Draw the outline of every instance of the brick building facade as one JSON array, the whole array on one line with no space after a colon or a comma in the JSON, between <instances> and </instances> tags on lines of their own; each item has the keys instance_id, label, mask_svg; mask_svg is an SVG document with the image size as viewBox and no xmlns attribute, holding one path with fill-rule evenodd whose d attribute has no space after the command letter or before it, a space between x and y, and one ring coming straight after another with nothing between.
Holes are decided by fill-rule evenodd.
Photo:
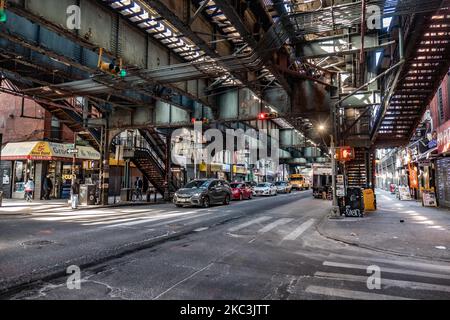
<instances>
[{"instance_id":1,"label":"brick building facade","mask_svg":"<svg viewBox=\"0 0 450 320\"><path fill-rule=\"evenodd\" d=\"M10 142L15 142L37 140L49 140L57 142L69 142L73 141L73 132L64 124L52 117L50 113L44 109L37 103L31 100L5 93L0 93L0 132L3 133L3 144Z\"/></svg>"}]
</instances>

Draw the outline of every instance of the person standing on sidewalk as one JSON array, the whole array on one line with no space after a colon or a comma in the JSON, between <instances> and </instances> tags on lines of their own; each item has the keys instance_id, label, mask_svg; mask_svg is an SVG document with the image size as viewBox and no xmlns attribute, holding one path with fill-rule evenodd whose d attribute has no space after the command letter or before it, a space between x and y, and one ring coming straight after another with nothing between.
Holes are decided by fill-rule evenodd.
<instances>
[{"instance_id":1,"label":"person standing on sidewalk","mask_svg":"<svg viewBox=\"0 0 450 320\"><path fill-rule=\"evenodd\" d=\"M72 209L77 209L78 204L78 200L79 196L80 188L78 181L75 179L74 179L71 186L71 203Z\"/></svg>"},{"instance_id":2,"label":"person standing on sidewalk","mask_svg":"<svg viewBox=\"0 0 450 320\"><path fill-rule=\"evenodd\" d=\"M44 194L44 200L50 200L50 195L53 188L53 184L51 180L49 175L47 175L44 180L44 186L43 184Z\"/></svg>"}]
</instances>

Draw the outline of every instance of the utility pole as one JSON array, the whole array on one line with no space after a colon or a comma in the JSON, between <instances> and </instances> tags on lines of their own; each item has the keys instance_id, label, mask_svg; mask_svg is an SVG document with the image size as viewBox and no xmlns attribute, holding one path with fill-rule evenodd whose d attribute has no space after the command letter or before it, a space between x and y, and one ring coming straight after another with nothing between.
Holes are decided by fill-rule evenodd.
<instances>
[{"instance_id":1,"label":"utility pole","mask_svg":"<svg viewBox=\"0 0 450 320\"><path fill-rule=\"evenodd\" d=\"M1 155L3 141L2 143L3 134L1 133L0 133L0 207L2 206L3 194L3 171L1 165Z\"/></svg>"},{"instance_id":2,"label":"utility pole","mask_svg":"<svg viewBox=\"0 0 450 320\"><path fill-rule=\"evenodd\" d=\"M77 138L78 133L76 132L74 132L74 139L73 148L72 153L73 151L72 162L72 185L74 184L75 180L75 176L76 158L76 152L75 154Z\"/></svg>"},{"instance_id":3,"label":"utility pole","mask_svg":"<svg viewBox=\"0 0 450 320\"><path fill-rule=\"evenodd\" d=\"M334 139L333 135L330 135L331 139L330 146L331 153L332 171L332 206L331 217L336 218L340 217L339 216L339 210L337 198L336 193L337 195L336 188L336 176L337 172L336 167L336 161L335 157L336 153L336 147L335 149Z\"/></svg>"}]
</instances>

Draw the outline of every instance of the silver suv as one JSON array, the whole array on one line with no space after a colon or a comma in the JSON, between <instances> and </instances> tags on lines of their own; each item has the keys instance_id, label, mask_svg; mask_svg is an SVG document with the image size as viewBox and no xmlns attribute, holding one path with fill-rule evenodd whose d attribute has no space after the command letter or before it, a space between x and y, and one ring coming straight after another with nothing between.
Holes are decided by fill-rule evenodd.
<instances>
[{"instance_id":1,"label":"silver suv","mask_svg":"<svg viewBox=\"0 0 450 320\"><path fill-rule=\"evenodd\" d=\"M200 206L206 208L213 204L222 204L227 205L230 203L231 195L231 189L229 185L225 180L211 179L201 179L199 180L194 180L186 184L184 188L178 190L175 194L173 200L174 204L178 207L189 206Z\"/></svg>"}]
</instances>

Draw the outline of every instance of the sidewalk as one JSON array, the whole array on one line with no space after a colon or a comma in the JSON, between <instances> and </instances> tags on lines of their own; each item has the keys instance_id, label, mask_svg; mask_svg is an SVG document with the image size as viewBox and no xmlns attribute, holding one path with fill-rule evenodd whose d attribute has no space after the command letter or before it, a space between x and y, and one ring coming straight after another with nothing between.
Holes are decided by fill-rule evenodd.
<instances>
[{"instance_id":1,"label":"sidewalk","mask_svg":"<svg viewBox=\"0 0 450 320\"><path fill-rule=\"evenodd\" d=\"M388 192L377 190L378 211L366 213L364 218L346 218L334 220L326 218L318 225L318 230L323 236L350 244L374 250L392 253L404 256L416 257L450 262L450 210L438 208L426 208L416 201L400 201Z\"/></svg>"},{"instance_id":2,"label":"sidewalk","mask_svg":"<svg viewBox=\"0 0 450 320\"><path fill-rule=\"evenodd\" d=\"M6 215L23 214L27 212L49 209L66 209L70 208L70 204L69 204L67 199L38 200L30 202L20 199L3 199L2 206L0 206L0 215ZM120 202L120 199L116 198L116 202L114 202L115 198L113 197L109 197L109 205L88 205L90 206L82 205L78 206L78 208L83 210L105 208L127 206L136 206L143 205L158 204L163 203L162 198L159 194L155 203L152 196L151 202L141 201L134 201Z\"/></svg>"}]
</instances>

